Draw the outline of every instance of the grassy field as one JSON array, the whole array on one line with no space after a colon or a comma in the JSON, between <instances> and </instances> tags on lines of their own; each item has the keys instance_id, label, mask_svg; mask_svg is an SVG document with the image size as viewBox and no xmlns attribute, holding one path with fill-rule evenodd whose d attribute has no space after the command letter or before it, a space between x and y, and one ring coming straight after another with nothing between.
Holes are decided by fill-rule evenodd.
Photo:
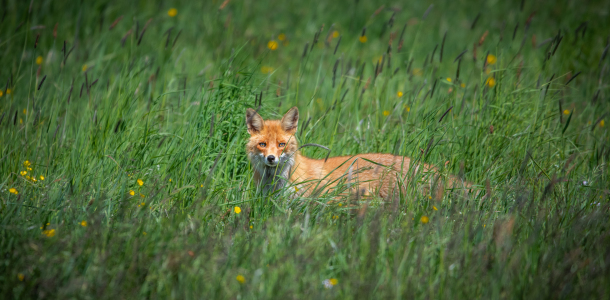
<instances>
[{"instance_id":1,"label":"grassy field","mask_svg":"<svg viewBox=\"0 0 610 300\"><path fill-rule=\"evenodd\" d=\"M565 1L550 3L527 1L292 1L28 1L6 0L0 18L0 298L121 299L269 299L383 298L418 299L606 298L610 296L610 135L604 121L610 120L609 87L610 2ZM375 152L403 155L439 166L443 175L454 174L473 182L478 192L467 196L447 189L441 199L412 188L398 199L337 199L331 194L313 198L286 199L280 195L259 196L245 152L245 110L260 105L263 118L279 118L289 107L298 106L301 116L297 138L300 143L317 143L331 148L331 156ZM325 158L326 150L309 146L301 151L309 157Z\"/></svg>"}]
</instances>

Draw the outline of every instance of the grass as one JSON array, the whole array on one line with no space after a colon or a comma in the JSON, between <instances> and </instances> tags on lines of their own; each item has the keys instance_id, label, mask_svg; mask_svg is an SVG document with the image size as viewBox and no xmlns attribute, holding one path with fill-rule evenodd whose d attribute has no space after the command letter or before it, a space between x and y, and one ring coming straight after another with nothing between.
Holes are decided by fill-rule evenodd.
<instances>
[{"instance_id":1,"label":"grass","mask_svg":"<svg viewBox=\"0 0 610 300\"><path fill-rule=\"evenodd\" d=\"M606 298L610 293L609 145L608 116L609 34L608 3L561 2L552 6L531 2L440 2L388 3L380 1L334 1L316 4L288 1L121 2L5 1L0 38L2 95L0 102L0 293L4 299L43 298L492 298ZM245 153L245 110L259 105L264 118L278 118L289 108L297 105L302 113L297 138L301 144L314 143L330 147L332 156L376 152L410 156L441 167L443 174L456 174L474 182L478 193L466 197L448 190L440 200L412 189L397 199L366 199L352 207L353 199L335 199L332 195L288 200L278 195L258 196ZM325 150L311 147L302 150L309 157L324 158Z\"/></svg>"}]
</instances>

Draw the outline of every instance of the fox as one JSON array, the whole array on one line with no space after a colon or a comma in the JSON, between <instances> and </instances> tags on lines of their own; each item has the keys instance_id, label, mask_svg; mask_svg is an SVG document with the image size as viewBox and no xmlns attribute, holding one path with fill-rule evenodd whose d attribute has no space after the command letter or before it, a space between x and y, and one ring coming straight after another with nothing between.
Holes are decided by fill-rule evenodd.
<instances>
[{"instance_id":1,"label":"fox","mask_svg":"<svg viewBox=\"0 0 610 300\"><path fill-rule=\"evenodd\" d=\"M295 135L297 131L299 112L297 107L291 107L280 120L264 120L253 108L248 108L246 112L247 131L250 136L246 144L246 152L254 172L254 183L266 193L275 192L290 184L294 185L294 192L303 196L307 196L339 188L349 187L350 193L354 192L359 196L377 196L385 198L406 190L408 182L407 178L412 178L416 172L426 173L422 193L434 193L435 198L442 197L445 185L436 166L429 164L416 162L410 157L379 153L371 153L316 159L306 157L301 154ZM472 189L472 183L460 179L450 174L446 179L448 188L455 189Z\"/></svg>"}]
</instances>

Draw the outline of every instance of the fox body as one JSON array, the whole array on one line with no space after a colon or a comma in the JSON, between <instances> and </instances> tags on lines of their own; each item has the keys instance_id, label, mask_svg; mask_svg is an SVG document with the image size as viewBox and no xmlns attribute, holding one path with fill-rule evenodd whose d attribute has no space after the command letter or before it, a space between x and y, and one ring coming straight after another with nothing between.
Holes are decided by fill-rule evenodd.
<instances>
[{"instance_id":1,"label":"fox body","mask_svg":"<svg viewBox=\"0 0 610 300\"><path fill-rule=\"evenodd\" d=\"M339 185L348 187L363 196L376 195L385 198L406 187L406 179L409 173L423 172L427 177L425 190L432 189L442 194L444 188L436 167L428 164L420 163L414 164L412 159L408 157L374 153L335 157L320 160L308 158L302 155L298 149L298 144L294 136L297 131L297 127L299 115L297 107L293 107L285 114L281 120L264 120L254 109L248 109L246 115L246 123L250 138L247 144L247 153L254 170L254 181L266 192L274 191L283 187L289 182L297 186L303 195L307 196L312 194L317 186L318 191L333 189ZM465 187L470 187L470 184L462 182L454 176L449 176L448 180L450 188Z\"/></svg>"}]
</instances>

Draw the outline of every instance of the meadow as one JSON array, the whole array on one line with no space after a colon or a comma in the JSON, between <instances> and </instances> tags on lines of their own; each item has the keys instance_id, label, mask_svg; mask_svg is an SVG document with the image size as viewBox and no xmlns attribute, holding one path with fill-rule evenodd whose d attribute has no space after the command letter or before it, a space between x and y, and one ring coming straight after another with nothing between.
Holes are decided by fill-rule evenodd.
<instances>
[{"instance_id":1,"label":"meadow","mask_svg":"<svg viewBox=\"0 0 610 300\"><path fill-rule=\"evenodd\" d=\"M610 298L610 134L604 122L609 120L610 30L610 1L457 1L226 1L30 1L4 0L0 22L0 299L58 298L63 299L439 299ZM341 197L331 193L292 199L279 194L257 194L246 152L245 109L254 107L266 119L280 118L292 105L301 110L297 141L327 146L332 156L372 152L399 154L438 166L443 177L453 174L474 183L474 193L467 194L447 189L441 196L427 195L415 187L423 178L413 174L408 192L392 199ZM319 147L304 147L302 154L323 159L329 152Z\"/></svg>"}]
</instances>

